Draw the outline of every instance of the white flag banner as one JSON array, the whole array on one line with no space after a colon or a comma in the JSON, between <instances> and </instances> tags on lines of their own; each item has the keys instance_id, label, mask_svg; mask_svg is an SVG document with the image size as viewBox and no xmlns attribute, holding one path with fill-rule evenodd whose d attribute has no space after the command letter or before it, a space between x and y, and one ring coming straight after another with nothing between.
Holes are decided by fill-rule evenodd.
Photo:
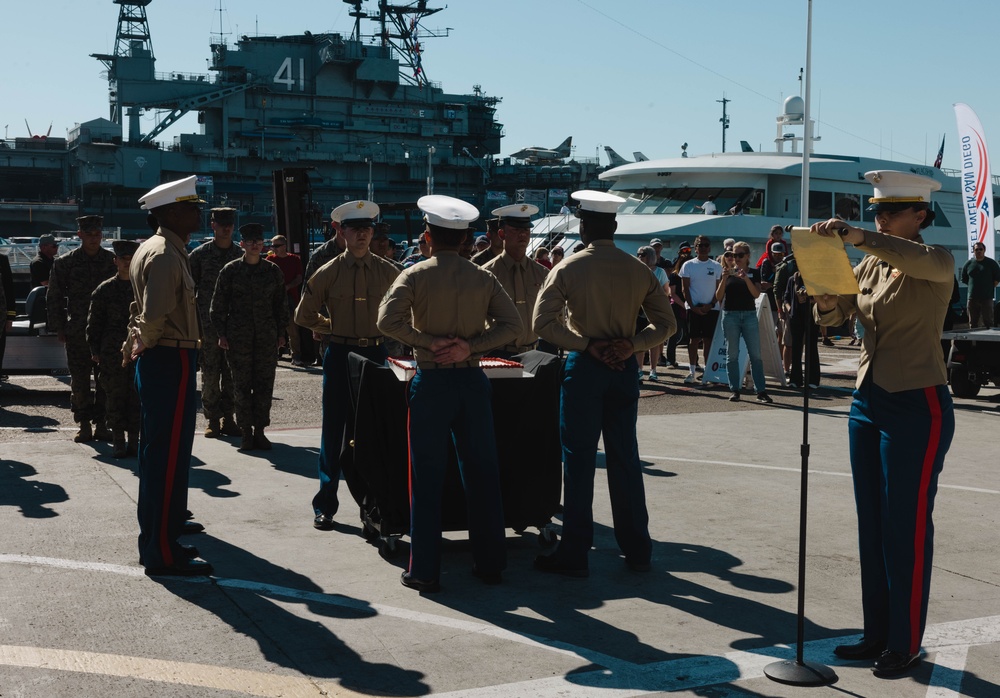
<instances>
[{"instance_id":1,"label":"white flag banner","mask_svg":"<svg viewBox=\"0 0 1000 698\"><path fill-rule=\"evenodd\" d=\"M954 103L954 108L956 115L961 155L961 191L967 231L967 251L971 259L973 244L981 242L986 246L986 256L995 259L995 237L993 225L993 199L991 173L988 152L984 132L978 116L969 106L963 103Z\"/></svg>"}]
</instances>

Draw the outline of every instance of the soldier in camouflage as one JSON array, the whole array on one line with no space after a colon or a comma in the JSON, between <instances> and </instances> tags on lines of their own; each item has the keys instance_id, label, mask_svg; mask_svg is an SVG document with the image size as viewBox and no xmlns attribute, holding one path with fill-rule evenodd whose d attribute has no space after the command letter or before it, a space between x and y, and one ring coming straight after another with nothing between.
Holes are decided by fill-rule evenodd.
<instances>
[{"instance_id":1,"label":"soldier in camouflage","mask_svg":"<svg viewBox=\"0 0 1000 698\"><path fill-rule=\"evenodd\" d=\"M233 384L231 372L223 351L219 348L218 334L211 321L210 308L218 277L222 268L230 262L242 258L241 249L232 241L236 210L232 208L214 208L211 212L211 225L214 238L194 249L189 256L191 270L196 286L196 294L202 337L200 356L200 364L202 375L202 402L204 414L208 422L204 437L216 438L222 435L238 437L241 433L233 416L234 408Z\"/></svg>"},{"instance_id":2,"label":"soldier in camouflage","mask_svg":"<svg viewBox=\"0 0 1000 698\"><path fill-rule=\"evenodd\" d=\"M264 246L262 225L248 224L241 227L243 257L226 265L220 273L211 305L211 321L218 334L218 346L225 351L233 377L236 418L242 437L240 451L271 449L271 444L263 431L270 423L270 411L279 349L284 343L284 328L288 325L290 313L284 286L284 277L279 267L260 256Z\"/></svg>"},{"instance_id":3,"label":"soldier in camouflage","mask_svg":"<svg viewBox=\"0 0 1000 698\"><path fill-rule=\"evenodd\" d=\"M49 329L57 333L59 340L65 344L71 379L71 403L74 419L80 425L74 441L84 443L96 439L107 440L111 437L105 424L105 395L100 380L100 367L92 361L86 335L86 327L91 295L100 283L116 275L113 253L101 247L103 220L101 216L84 216L77 219L81 247L56 259L53 264L46 296ZM96 393L90 389L92 375L97 385Z\"/></svg>"},{"instance_id":4,"label":"soldier in camouflage","mask_svg":"<svg viewBox=\"0 0 1000 698\"><path fill-rule=\"evenodd\" d=\"M132 256L139 247L135 241L117 240L113 243L117 275L99 284L92 295L86 329L86 336L93 362L101 367L99 377L105 394L106 422L112 433L113 457L117 459L137 455L138 435L140 418L138 395L135 384L135 366L133 360L123 364L122 347L127 338L131 304L134 298L129 272Z\"/></svg>"}]
</instances>

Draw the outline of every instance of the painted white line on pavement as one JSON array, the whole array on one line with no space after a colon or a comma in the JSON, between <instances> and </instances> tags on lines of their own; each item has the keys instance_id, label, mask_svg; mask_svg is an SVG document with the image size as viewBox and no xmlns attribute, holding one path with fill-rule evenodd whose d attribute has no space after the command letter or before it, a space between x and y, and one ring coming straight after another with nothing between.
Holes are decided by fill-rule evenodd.
<instances>
[{"instance_id":1,"label":"painted white line on pavement","mask_svg":"<svg viewBox=\"0 0 1000 698\"><path fill-rule=\"evenodd\" d=\"M7 666L131 678L163 683L200 687L237 692L254 696L272 696L313 698L319 696L336 696L353 697L365 695L327 683L321 683L299 676L288 676L210 665L168 661L119 655L45 648L0 645L0 666Z\"/></svg>"},{"instance_id":2,"label":"painted white line on pavement","mask_svg":"<svg viewBox=\"0 0 1000 698\"><path fill-rule=\"evenodd\" d=\"M685 458L645 455L640 455L640 460L651 461L667 461L685 463L709 465L719 465L744 468L800 473L802 468L796 468L747 463L712 460L702 460ZM950 489L989 494L1000 494L1000 491L989 489L939 483L939 489ZM851 478L851 472L823 471L810 469L809 474Z\"/></svg>"},{"instance_id":3,"label":"painted white line on pavement","mask_svg":"<svg viewBox=\"0 0 1000 698\"><path fill-rule=\"evenodd\" d=\"M934 658L934 667L926 694L927 698L959 698L961 694L961 686L966 665L969 645L945 647L938 650Z\"/></svg>"},{"instance_id":4,"label":"painted white line on pavement","mask_svg":"<svg viewBox=\"0 0 1000 698\"><path fill-rule=\"evenodd\" d=\"M370 615L381 615L488 636L586 660L603 668L593 671L439 694L451 698L506 698L511 697L542 698L572 695L576 698L637 696L645 693L685 690L762 677L764 667L773 661L794 658L794 648L787 646L764 647L752 652L737 651L719 655L692 656L640 665L585 648L543 638L514 633L491 625L366 602L352 598L234 579L201 577L176 579L182 582L213 583L223 587L348 608ZM928 653L938 652L943 669L934 671L929 689L948 691L961 684L968 646L1000 643L1000 615L938 624L926 628L923 648ZM140 568L18 555L0 555L0 562L41 565L140 576L144 573ZM851 665L833 658L832 651L837 644L858 639L854 635L806 642L803 655L831 665ZM6 646L0 646L0 666L6 662ZM958 694L946 693L928 694L931 698L943 698ZM177 663L161 662L163 666L177 667ZM122 676L145 674L115 674Z\"/></svg>"}]
</instances>

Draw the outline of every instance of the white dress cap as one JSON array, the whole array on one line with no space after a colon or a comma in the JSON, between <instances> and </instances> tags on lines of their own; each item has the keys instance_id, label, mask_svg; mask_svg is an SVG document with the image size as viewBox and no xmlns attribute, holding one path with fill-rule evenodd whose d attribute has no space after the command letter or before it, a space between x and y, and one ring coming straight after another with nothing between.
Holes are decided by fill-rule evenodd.
<instances>
[{"instance_id":1,"label":"white dress cap","mask_svg":"<svg viewBox=\"0 0 1000 698\"><path fill-rule=\"evenodd\" d=\"M519 218L528 219L539 212L539 208L533 204L520 203L507 205L490 211L493 216L505 218Z\"/></svg>"},{"instance_id":2,"label":"white dress cap","mask_svg":"<svg viewBox=\"0 0 1000 698\"><path fill-rule=\"evenodd\" d=\"M626 200L610 193L588 190L582 190L571 193L571 197L580 202L580 210L598 213L613 214L617 213L619 206Z\"/></svg>"},{"instance_id":3,"label":"white dress cap","mask_svg":"<svg viewBox=\"0 0 1000 698\"><path fill-rule=\"evenodd\" d=\"M192 201L198 203L205 203L198 195L196 190L197 176L192 175L183 179L162 184L149 191L138 200L143 210L152 210L165 205L181 202Z\"/></svg>"},{"instance_id":4,"label":"white dress cap","mask_svg":"<svg viewBox=\"0 0 1000 698\"><path fill-rule=\"evenodd\" d=\"M934 179L926 176L905 172L904 171L870 171L865 173L865 178L874 186L874 195L869 199L869 203L930 203L931 192L940 190L942 185Z\"/></svg>"},{"instance_id":5,"label":"white dress cap","mask_svg":"<svg viewBox=\"0 0 1000 698\"><path fill-rule=\"evenodd\" d=\"M479 218L479 210L471 204L459 199L443 195L426 195L417 200L417 206L424 214L425 221L429 224L450 229L467 229L471 223Z\"/></svg>"},{"instance_id":6,"label":"white dress cap","mask_svg":"<svg viewBox=\"0 0 1000 698\"><path fill-rule=\"evenodd\" d=\"M340 223L344 223L355 220L367 221L370 225L380 214L380 209L378 205L372 202L364 200L356 200L341 205L333 209L331 213L331 218L333 222Z\"/></svg>"}]
</instances>

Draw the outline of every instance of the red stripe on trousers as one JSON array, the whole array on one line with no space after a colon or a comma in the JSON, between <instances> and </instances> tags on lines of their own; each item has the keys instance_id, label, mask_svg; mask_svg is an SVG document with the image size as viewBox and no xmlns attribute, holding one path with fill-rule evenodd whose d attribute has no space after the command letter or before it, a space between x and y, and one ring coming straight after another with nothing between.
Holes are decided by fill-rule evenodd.
<instances>
[{"instance_id":1,"label":"red stripe on trousers","mask_svg":"<svg viewBox=\"0 0 1000 698\"><path fill-rule=\"evenodd\" d=\"M190 370L188 350L178 351L180 362L181 372L173 417L164 486L164 495L160 528L160 539L159 543L164 564L169 566L173 564L172 553L170 544L168 522L173 484L177 469L178 453L178 447L183 426L188 380Z\"/></svg>"},{"instance_id":2,"label":"red stripe on trousers","mask_svg":"<svg viewBox=\"0 0 1000 698\"><path fill-rule=\"evenodd\" d=\"M921 638L920 619L922 607L924 571L925 564L924 551L927 528L928 489L941 436L942 420L941 406L935 387L930 387L923 389L931 416L931 422L926 450L923 459L916 511L914 546L914 563L911 587L910 610L911 644L908 653L913 654L919 651Z\"/></svg>"},{"instance_id":3,"label":"red stripe on trousers","mask_svg":"<svg viewBox=\"0 0 1000 698\"><path fill-rule=\"evenodd\" d=\"M407 443L408 449L407 453L408 475L408 493L411 512L411 522L412 520L413 496L413 490L412 479L413 475L412 454L410 423L411 415L410 409L408 406L407 417ZM412 550L412 544L409 559L408 571L412 572L413 567ZM407 391L409 388L409 381L407 384Z\"/></svg>"}]
</instances>

